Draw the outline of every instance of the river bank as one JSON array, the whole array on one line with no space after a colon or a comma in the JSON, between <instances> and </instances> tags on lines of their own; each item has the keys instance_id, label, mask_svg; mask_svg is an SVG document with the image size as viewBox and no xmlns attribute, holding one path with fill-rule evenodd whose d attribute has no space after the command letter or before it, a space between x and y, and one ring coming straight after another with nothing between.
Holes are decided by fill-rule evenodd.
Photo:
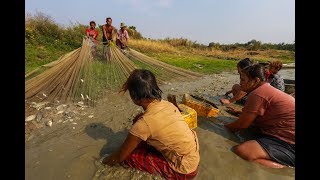
<instances>
[{"instance_id":1,"label":"river bank","mask_svg":"<svg viewBox=\"0 0 320 180\"><path fill-rule=\"evenodd\" d=\"M55 107L54 112L48 114L47 117L55 115L52 125L34 129L26 136L25 155L26 179L30 179L34 180L41 179L74 179L78 180L97 179L159 179L159 177L152 176L146 173L142 173L138 171L126 169L118 166L112 168L102 166L97 162L104 154L112 152L120 146L126 136L128 130L131 126L131 119L143 109L133 104L128 94L108 93L99 100L96 107L82 107L76 104L64 106ZM232 85L239 82L239 76L234 72L208 75L196 81L190 82L169 82L160 86L164 93L162 97L165 99L169 93L177 96L178 103L180 102L183 94L186 93L200 95L217 104L220 110L218 118L204 118L200 117L198 120L198 126L195 130L198 135L200 146L200 155L201 157L197 179L294 179L295 168L274 169L270 169L244 160L240 158L231 151L232 147L244 140L246 134L233 134L223 127L221 124L234 121L236 117L227 113L226 108L219 103L219 99L222 98L225 92L231 89ZM46 105L41 108L45 109L48 105Z\"/></svg>"}]
</instances>

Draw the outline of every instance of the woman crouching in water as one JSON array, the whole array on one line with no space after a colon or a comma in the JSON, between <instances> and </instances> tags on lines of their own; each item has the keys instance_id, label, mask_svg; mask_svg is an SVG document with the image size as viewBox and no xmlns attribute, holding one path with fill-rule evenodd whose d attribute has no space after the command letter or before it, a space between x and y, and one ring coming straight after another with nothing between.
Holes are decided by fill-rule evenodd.
<instances>
[{"instance_id":1,"label":"woman crouching in water","mask_svg":"<svg viewBox=\"0 0 320 180\"><path fill-rule=\"evenodd\" d=\"M125 92L128 90L131 98L134 103L144 109L144 113L137 115L133 120L133 125L120 149L104 159L102 163L112 166L118 163L122 165L159 175L167 179L192 179L197 175L200 158L198 138L195 131L191 130L186 123L177 107L168 101L162 100L161 96L162 92L158 86L154 74L148 70L137 69L132 72L127 80L122 87L121 91Z\"/></svg>"},{"instance_id":2,"label":"woman crouching in water","mask_svg":"<svg viewBox=\"0 0 320 180\"><path fill-rule=\"evenodd\" d=\"M277 168L281 168L287 166L295 167L295 98L278 89L275 88L265 81L265 70L263 66L257 64L249 67L243 70L240 77L240 85L242 90L248 93L247 99L238 120L224 126L234 132L247 128L251 125L261 130L261 134L253 140L246 141L234 147L234 152L244 159L258 163L268 167Z\"/></svg>"}]
</instances>

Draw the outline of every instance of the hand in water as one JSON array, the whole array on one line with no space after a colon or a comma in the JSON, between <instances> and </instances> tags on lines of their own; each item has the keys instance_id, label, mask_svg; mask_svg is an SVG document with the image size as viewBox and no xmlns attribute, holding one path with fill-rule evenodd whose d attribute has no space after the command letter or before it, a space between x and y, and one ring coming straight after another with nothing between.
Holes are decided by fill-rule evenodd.
<instances>
[{"instance_id":1,"label":"hand in water","mask_svg":"<svg viewBox=\"0 0 320 180\"><path fill-rule=\"evenodd\" d=\"M110 157L107 153L106 156L105 154L101 161L102 164L112 166L118 163L117 159L115 155L110 155Z\"/></svg>"},{"instance_id":2,"label":"hand in water","mask_svg":"<svg viewBox=\"0 0 320 180\"><path fill-rule=\"evenodd\" d=\"M229 112L231 114L238 116L241 114L241 110L235 108L230 106L227 106L227 112Z\"/></svg>"},{"instance_id":3,"label":"hand in water","mask_svg":"<svg viewBox=\"0 0 320 180\"><path fill-rule=\"evenodd\" d=\"M220 101L223 105L228 104L230 104L230 101L227 99L220 99Z\"/></svg>"}]
</instances>

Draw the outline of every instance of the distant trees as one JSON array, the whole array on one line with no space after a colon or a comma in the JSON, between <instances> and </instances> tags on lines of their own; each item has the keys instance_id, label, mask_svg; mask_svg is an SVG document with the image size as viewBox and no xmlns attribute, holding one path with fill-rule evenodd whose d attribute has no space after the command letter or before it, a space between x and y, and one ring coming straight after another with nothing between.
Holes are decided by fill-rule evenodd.
<instances>
[{"instance_id":1,"label":"distant trees","mask_svg":"<svg viewBox=\"0 0 320 180\"><path fill-rule=\"evenodd\" d=\"M210 42L208 46L209 48L218 49L226 51L233 50L237 49L242 48L253 51L258 50L265 50L269 49L284 50L295 51L295 41L293 44L277 43L279 44L265 43L261 43L261 41L258 41L254 39L252 39L246 43L240 44L242 43L228 44L221 44L213 42Z\"/></svg>"},{"instance_id":2,"label":"distant trees","mask_svg":"<svg viewBox=\"0 0 320 180\"><path fill-rule=\"evenodd\" d=\"M250 41L245 44L245 47L249 50L256 50L261 49L261 42L254 39Z\"/></svg>"},{"instance_id":3,"label":"distant trees","mask_svg":"<svg viewBox=\"0 0 320 180\"><path fill-rule=\"evenodd\" d=\"M129 26L127 29L128 33L130 38L138 39L142 39L143 38L140 32L137 31L135 26Z\"/></svg>"}]
</instances>

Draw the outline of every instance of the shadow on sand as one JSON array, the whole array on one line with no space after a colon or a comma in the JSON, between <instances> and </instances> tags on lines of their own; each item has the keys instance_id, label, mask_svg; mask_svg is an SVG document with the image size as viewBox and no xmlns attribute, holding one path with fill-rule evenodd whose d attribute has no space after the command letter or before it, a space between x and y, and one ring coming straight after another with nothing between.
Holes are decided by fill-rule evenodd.
<instances>
[{"instance_id":1,"label":"shadow on sand","mask_svg":"<svg viewBox=\"0 0 320 180\"><path fill-rule=\"evenodd\" d=\"M124 131L115 132L110 128L106 126L102 123L91 123L86 126L85 131L89 136L96 140L101 139L106 139L106 143L100 151L100 157L104 156L106 154L110 154L116 150L120 147L122 143L125 139L127 135L128 131L127 129L123 130Z\"/></svg>"},{"instance_id":2,"label":"shadow on sand","mask_svg":"<svg viewBox=\"0 0 320 180\"><path fill-rule=\"evenodd\" d=\"M247 141L253 139L259 134L258 128L250 127L234 133L229 130L222 125L227 123L232 122L237 119L236 117L222 116L218 116L220 117L210 119L203 117L198 117L198 128L199 128L213 132L222 136L223 137L239 144L245 141ZM227 119L229 120L225 120L221 123L221 119Z\"/></svg>"}]
</instances>

